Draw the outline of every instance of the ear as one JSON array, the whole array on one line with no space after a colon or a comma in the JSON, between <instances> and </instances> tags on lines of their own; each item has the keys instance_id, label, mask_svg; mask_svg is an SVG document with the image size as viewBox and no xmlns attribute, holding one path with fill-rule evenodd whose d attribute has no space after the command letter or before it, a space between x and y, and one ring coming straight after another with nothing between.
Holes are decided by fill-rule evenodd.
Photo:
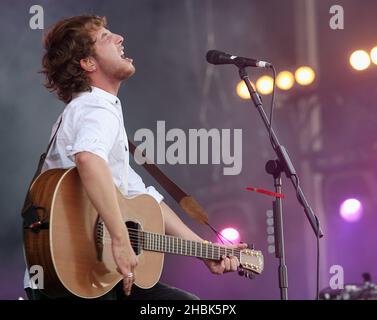
<instances>
[{"instance_id":1,"label":"ear","mask_svg":"<svg viewBox=\"0 0 377 320\"><path fill-rule=\"evenodd\" d=\"M94 59L90 57L79 60L81 61L80 62L80 65L82 69L90 73L96 71L96 65Z\"/></svg>"}]
</instances>

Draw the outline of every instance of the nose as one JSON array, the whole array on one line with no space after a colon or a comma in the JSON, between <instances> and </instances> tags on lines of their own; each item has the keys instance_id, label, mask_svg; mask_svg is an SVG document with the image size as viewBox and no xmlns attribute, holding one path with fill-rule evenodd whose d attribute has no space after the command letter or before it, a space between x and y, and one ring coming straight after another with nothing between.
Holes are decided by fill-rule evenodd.
<instances>
[{"instance_id":1,"label":"nose","mask_svg":"<svg viewBox=\"0 0 377 320\"><path fill-rule=\"evenodd\" d=\"M116 43L118 44L122 44L124 40L124 38L120 35L117 34L116 37Z\"/></svg>"}]
</instances>

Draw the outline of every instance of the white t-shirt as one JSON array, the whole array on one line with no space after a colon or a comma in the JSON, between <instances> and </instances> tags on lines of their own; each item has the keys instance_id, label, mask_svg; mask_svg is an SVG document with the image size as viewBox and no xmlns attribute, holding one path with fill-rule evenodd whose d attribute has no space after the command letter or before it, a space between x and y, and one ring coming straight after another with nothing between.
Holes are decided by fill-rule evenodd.
<instances>
[{"instance_id":1,"label":"white t-shirt","mask_svg":"<svg viewBox=\"0 0 377 320\"><path fill-rule=\"evenodd\" d=\"M160 203L164 197L152 186L146 187L141 178L129 165L129 152L127 135L124 126L122 109L120 100L115 96L99 88L92 87L92 91L78 94L65 108L63 112L54 125L51 132L51 139L54 134L62 117L62 120L54 142L51 147L49 152L46 157L42 172L55 168L69 168L75 166L74 158L76 153L84 151L90 152L99 156L107 162L111 171L114 183L124 195L133 195L143 193L148 193ZM30 287L30 283L29 274L26 269L24 280L24 287Z\"/></svg>"}]
</instances>

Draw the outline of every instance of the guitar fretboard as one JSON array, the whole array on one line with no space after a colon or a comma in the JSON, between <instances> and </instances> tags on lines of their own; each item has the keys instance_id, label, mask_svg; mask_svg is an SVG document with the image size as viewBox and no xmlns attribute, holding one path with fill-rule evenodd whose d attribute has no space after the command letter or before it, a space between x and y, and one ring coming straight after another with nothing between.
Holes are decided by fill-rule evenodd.
<instances>
[{"instance_id":1,"label":"guitar fretboard","mask_svg":"<svg viewBox=\"0 0 377 320\"><path fill-rule=\"evenodd\" d=\"M182 239L172 236L142 231L139 234L139 240L144 250L162 252L180 255L197 257L207 259L220 260L223 255L230 256L235 256L240 259L240 249L230 249L223 246L214 244Z\"/></svg>"}]
</instances>

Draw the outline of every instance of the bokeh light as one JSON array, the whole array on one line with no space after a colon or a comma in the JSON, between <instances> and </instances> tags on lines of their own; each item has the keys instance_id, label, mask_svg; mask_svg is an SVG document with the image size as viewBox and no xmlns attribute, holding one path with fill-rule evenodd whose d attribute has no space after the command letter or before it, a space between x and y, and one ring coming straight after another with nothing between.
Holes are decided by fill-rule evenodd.
<instances>
[{"instance_id":1,"label":"bokeh light","mask_svg":"<svg viewBox=\"0 0 377 320\"><path fill-rule=\"evenodd\" d=\"M340 208L340 214L342 218L348 222L354 222L358 221L361 217L363 212L363 208L362 204L359 200L354 198L350 198L341 203Z\"/></svg>"},{"instance_id":2,"label":"bokeh light","mask_svg":"<svg viewBox=\"0 0 377 320\"><path fill-rule=\"evenodd\" d=\"M377 46L373 48L370 53L370 57L372 62L377 65Z\"/></svg>"},{"instance_id":3,"label":"bokeh light","mask_svg":"<svg viewBox=\"0 0 377 320\"><path fill-rule=\"evenodd\" d=\"M352 67L356 70L361 71L366 69L370 66L371 62L369 54L366 51L362 50L358 50L354 52L353 52L350 57L350 60L349 60Z\"/></svg>"},{"instance_id":4,"label":"bokeh light","mask_svg":"<svg viewBox=\"0 0 377 320\"><path fill-rule=\"evenodd\" d=\"M256 87L259 93L265 95L271 94L273 90L273 78L269 76L266 75L259 78L256 83Z\"/></svg>"},{"instance_id":5,"label":"bokeh light","mask_svg":"<svg viewBox=\"0 0 377 320\"><path fill-rule=\"evenodd\" d=\"M240 235L238 231L234 228L233 227L229 227L224 229L220 232L224 238L233 242L235 242L239 241L240 237Z\"/></svg>"},{"instance_id":6,"label":"bokeh light","mask_svg":"<svg viewBox=\"0 0 377 320\"><path fill-rule=\"evenodd\" d=\"M237 85L236 90L238 96L243 99L250 99L250 95L246 85L242 79Z\"/></svg>"},{"instance_id":7,"label":"bokeh light","mask_svg":"<svg viewBox=\"0 0 377 320\"><path fill-rule=\"evenodd\" d=\"M282 90L288 90L292 88L294 84L295 80L293 75L291 72L287 71L282 71L277 75L276 82L277 87Z\"/></svg>"},{"instance_id":8,"label":"bokeh light","mask_svg":"<svg viewBox=\"0 0 377 320\"><path fill-rule=\"evenodd\" d=\"M302 86L306 86L312 84L314 81L315 77L315 73L313 69L311 67L307 66L302 66L296 70L295 75L296 82Z\"/></svg>"}]
</instances>

